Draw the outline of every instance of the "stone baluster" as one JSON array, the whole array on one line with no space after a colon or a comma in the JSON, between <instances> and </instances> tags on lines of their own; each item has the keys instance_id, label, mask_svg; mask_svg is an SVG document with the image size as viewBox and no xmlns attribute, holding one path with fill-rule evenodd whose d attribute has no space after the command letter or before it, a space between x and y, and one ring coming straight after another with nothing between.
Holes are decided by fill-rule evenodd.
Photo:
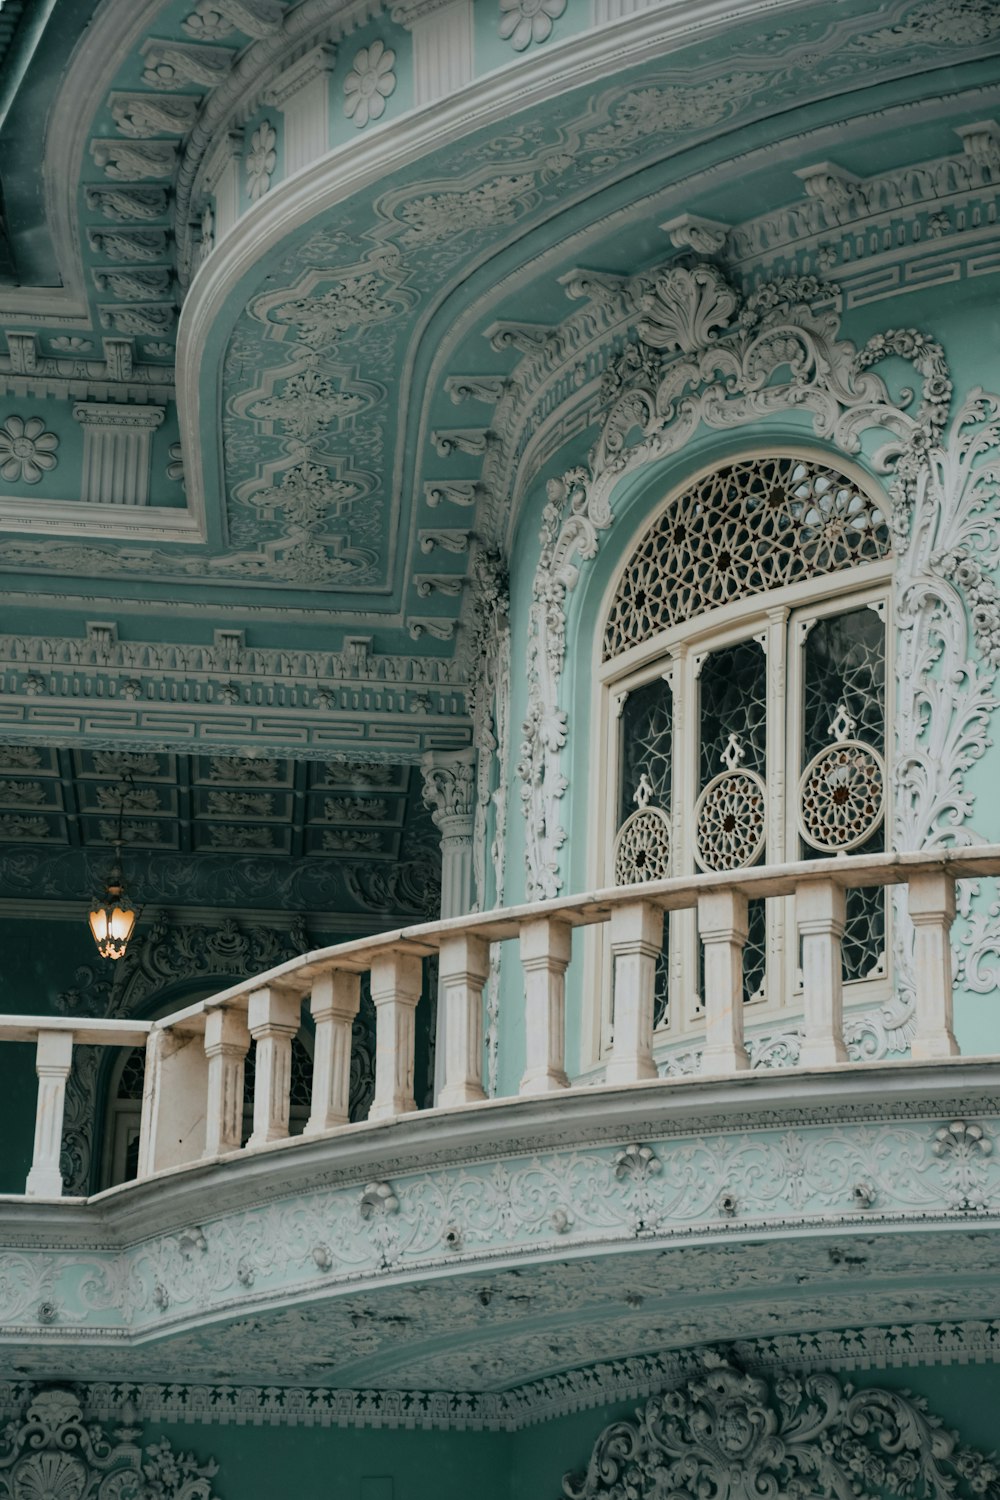
<instances>
[{"instance_id":1,"label":"stone baluster","mask_svg":"<svg viewBox=\"0 0 1000 1500\"><path fill-rule=\"evenodd\" d=\"M525 999L526 1065L519 1087L520 1095L537 1095L568 1087L569 1081L565 1069L565 974L571 955L571 929L568 923L554 918L539 918L521 923L519 935L520 956L524 974Z\"/></svg>"},{"instance_id":2,"label":"stone baluster","mask_svg":"<svg viewBox=\"0 0 1000 1500\"><path fill-rule=\"evenodd\" d=\"M475 802L475 749L467 748L453 752L430 751L422 757L423 799L441 836L442 882L440 915L442 919L464 915L472 909L473 889L473 871L472 852ZM434 1093L435 1103L445 1085L445 1061L447 1054L447 1009L442 986L439 981L435 1027Z\"/></svg>"},{"instance_id":3,"label":"stone baluster","mask_svg":"<svg viewBox=\"0 0 1000 1500\"><path fill-rule=\"evenodd\" d=\"M253 1130L247 1146L256 1147L289 1136L291 1043L299 1028L301 1004L298 993L272 986L250 992L248 1014L249 1031L256 1044L253 1110Z\"/></svg>"},{"instance_id":4,"label":"stone baluster","mask_svg":"<svg viewBox=\"0 0 1000 1500\"><path fill-rule=\"evenodd\" d=\"M610 920L610 941L613 970L613 1040L605 1074L606 1083L628 1083L657 1077L657 1070L652 1056L656 967L663 943L663 912L651 903L638 901L613 908Z\"/></svg>"},{"instance_id":5,"label":"stone baluster","mask_svg":"<svg viewBox=\"0 0 1000 1500\"><path fill-rule=\"evenodd\" d=\"M914 956L916 1031L911 1044L911 1056L915 1059L932 1059L958 1055L959 1049L953 1030L953 986L951 940L951 928L955 913L955 883L953 877L943 872L927 871L910 875L908 891L908 911L914 927Z\"/></svg>"},{"instance_id":6,"label":"stone baluster","mask_svg":"<svg viewBox=\"0 0 1000 1500\"><path fill-rule=\"evenodd\" d=\"M376 1010L376 1052L375 1091L369 1114L369 1120L389 1118L415 1110L414 1074L415 1011L422 992L422 966L420 957L401 950L393 950L375 957L371 969L371 997Z\"/></svg>"},{"instance_id":7,"label":"stone baluster","mask_svg":"<svg viewBox=\"0 0 1000 1500\"><path fill-rule=\"evenodd\" d=\"M303 1134L314 1135L348 1123L353 1022L360 1005L360 975L343 971L333 971L322 975L314 982L309 1006L315 1023L315 1034L311 1112Z\"/></svg>"},{"instance_id":8,"label":"stone baluster","mask_svg":"<svg viewBox=\"0 0 1000 1500\"><path fill-rule=\"evenodd\" d=\"M206 1126L204 1155L208 1158L240 1149L242 1142L245 1060L250 1043L250 1033L245 1015L240 1010L220 1008L206 1012L204 1048L208 1062Z\"/></svg>"},{"instance_id":9,"label":"stone baluster","mask_svg":"<svg viewBox=\"0 0 1000 1500\"><path fill-rule=\"evenodd\" d=\"M743 952L748 933L747 898L741 891L711 889L698 897L698 928L704 947L704 970L706 1032L701 1071L710 1074L748 1070L749 1060L743 1041Z\"/></svg>"},{"instance_id":10,"label":"stone baluster","mask_svg":"<svg viewBox=\"0 0 1000 1500\"><path fill-rule=\"evenodd\" d=\"M68 1030L42 1030L38 1033L36 1049L36 1068L38 1083L33 1159L26 1183L27 1196L60 1197L63 1189L60 1162L66 1083L72 1064L73 1034Z\"/></svg>"},{"instance_id":11,"label":"stone baluster","mask_svg":"<svg viewBox=\"0 0 1000 1500\"><path fill-rule=\"evenodd\" d=\"M799 1060L802 1066L824 1067L849 1061L843 1037L842 939L845 931L846 905L844 889L832 880L804 882L797 890L795 899L796 921L801 940L804 1033Z\"/></svg>"},{"instance_id":12,"label":"stone baluster","mask_svg":"<svg viewBox=\"0 0 1000 1500\"><path fill-rule=\"evenodd\" d=\"M446 1048L444 1063L444 1083L435 1101L442 1107L479 1101L486 1097L482 1084L483 988L489 973L489 946L483 939L464 933L456 933L442 939L439 951L440 1004L443 1013Z\"/></svg>"}]
</instances>

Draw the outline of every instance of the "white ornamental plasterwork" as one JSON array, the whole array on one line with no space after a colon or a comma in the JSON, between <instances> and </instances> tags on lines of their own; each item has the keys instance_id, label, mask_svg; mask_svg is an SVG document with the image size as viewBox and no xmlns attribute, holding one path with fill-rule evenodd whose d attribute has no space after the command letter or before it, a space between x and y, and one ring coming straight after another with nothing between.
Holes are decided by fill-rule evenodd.
<instances>
[{"instance_id":1,"label":"white ornamental plasterwork","mask_svg":"<svg viewBox=\"0 0 1000 1500\"><path fill-rule=\"evenodd\" d=\"M268 192L277 161L277 134L270 122L265 119L252 134L244 161L247 183L247 192L251 202L256 202Z\"/></svg>"},{"instance_id":2,"label":"white ornamental plasterwork","mask_svg":"<svg viewBox=\"0 0 1000 1500\"><path fill-rule=\"evenodd\" d=\"M283 0L202 0L182 23L183 30L195 40L215 42L226 39L235 29L254 39L266 39L279 30L285 8Z\"/></svg>"},{"instance_id":3,"label":"white ornamental plasterwork","mask_svg":"<svg viewBox=\"0 0 1000 1500\"><path fill-rule=\"evenodd\" d=\"M997 1159L995 1118L934 1114L925 1117L856 1120L802 1125L787 1108L767 1129L730 1115L723 1128L659 1139L622 1141L612 1127L601 1132L612 1144L530 1152L530 1145L467 1162L395 1172L390 1158L380 1163L396 1204L391 1214L366 1211L362 1188L346 1169L337 1183L299 1195L282 1193L280 1177L271 1188L276 1201L220 1212L200 1225L203 1244L194 1258L182 1234L157 1233L127 1247L72 1254L69 1247L6 1256L11 1271L0 1286L0 1322L10 1330L35 1323L39 1287L61 1282L55 1313L48 1320L98 1334L112 1318L135 1335L241 1306L248 1272L259 1297L279 1302L316 1285L316 1246L325 1247L324 1285L332 1289L391 1272L414 1276L444 1265L470 1270L504 1255L533 1259L589 1249L607 1254L640 1238L664 1249L687 1245L689 1254L727 1255L713 1240L721 1234L729 1246L734 1223L769 1247L777 1279L790 1227L840 1226L850 1237L866 1231L862 1214L914 1228L930 1221L956 1228L970 1214L992 1221L1000 1208L1000 1163ZM939 1252L959 1268L962 1236L937 1234ZM840 1314L830 1306L815 1315L820 1325L831 1326ZM710 1286L723 1292L721 1265L713 1271ZM982 1250L972 1243L966 1253L983 1265ZM729 1261L727 1277L750 1274ZM858 1320L857 1308L842 1314L842 1321ZM691 1259L689 1274L701 1275L700 1262ZM903 1274L898 1245L890 1254ZM962 1102L975 1106L989 1101L969 1096ZM415 877L427 883L426 862Z\"/></svg>"},{"instance_id":4,"label":"white ornamental plasterwork","mask_svg":"<svg viewBox=\"0 0 1000 1500\"><path fill-rule=\"evenodd\" d=\"M344 113L359 129L384 115L387 100L396 89L395 52L386 48L382 40L376 39L367 47L359 49L354 58L352 68L344 82Z\"/></svg>"},{"instance_id":5,"label":"white ornamental plasterwork","mask_svg":"<svg viewBox=\"0 0 1000 1500\"><path fill-rule=\"evenodd\" d=\"M988 42L1000 34L1000 18L991 0L924 0L897 23L859 36L851 44L854 50L864 53L877 53L883 49L913 43L934 47L945 45L969 46Z\"/></svg>"},{"instance_id":6,"label":"white ornamental plasterwork","mask_svg":"<svg viewBox=\"0 0 1000 1500\"><path fill-rule=\"evenodd\" d=\"M60 441L56 434L46 431L44 419L36 416L25 419L14 413L7 417L0 429L0 477L9 482L38 483L45 472L53 470L57 465L56 451Z\"/></svg>"},{"instance_id":7,"label":"white ornamental plasterwork","mask_svg":"<svg viewBox=\"0 0 1000 1500\"><path fill-rule=\"evenodd\" d=\"M410 248L431 245L476 230L515 223L539 199L534 175L526 172L489 178L474 188L409 198L397 215L408 226L401 238Z\"/></svg>"},{"instance_id":8,"label":"white ornamental plasterwork","mask_svg":"<svg viewBox=\"0 0 1000 1500\"><path fill-rule=\"evenodd\" d=\"M0 1440L0 1495L5 1500L86 1500L93 1496L156 1496L160 1500L213 1500L212 1481L219 1467L212 1459L202 1464L190 1453L176 1453L165 1438L142 1446L143 1429L133 1424L118 1425L111 1435L84 1413L74 1391L61 1388L44 1388L32 1394L18 1418L7 1422Z\"/></svg>"},{"instance_id":9,"label":"white ornamental plasterwork","mask_svg":"<svg viewBox=\"0 0 1000 1500\"><path fill-rule=\"evenodd\" d=\"M835 292L808 278L767 284L743 299L712 265L673 268L635 288L635 319L643 331L639 347L661 358L652 376L649 357L633 359L620 379L587 469L575 469L549 485L529 623L528 708L519 767L525 822L528 897L556 895L561 887L559 803L567 787L560 763L568 722L559 701L565 651L567 597L612 521L611 493L624 474L681 450L701 427L732 430L784 411L810 413L816 435L853 454L869 430L881 435L872 465L888 476L898 563L896 584L903 656L898 672L895 848L919 848L952 838L971 810L963 789L965 771L984 749L994 671L987 658L975 663L962 594L945 576L950 569L975 567L970 550L983 548L986 573L996 538L982 507L997 438L994 400L974 392L944 436L952 392L943 353L929 337L909 330L874 337L862 350L840 338ZM919 380L920 402L905 392L897 401L871 367L893 355L908 361ZM989 647L998 616L979 606L962 577L981 651ZM931 671L943 650L946 671Z\"/></svg>"},{"instance_id":10,"label":"white ornamental plasterwork","mask_svg":"<svg viewBox=\"0 0 1000 1500\"><path fill-rule=\"evenodd\" d=\"M502 906L505 900L507 811L510 751L511 640L509 610L509 577L506 563L499 553L479 548L474 558L476 632L472 650L473 671L470 707L473 723L473 743L476 753L476 786L472 841L473 896L476 910L484 910L487 903L487 853L492 873L494 906ZM489 1097L497 1095L499 1079L499 1020L501 945L495 942L490 949L490 969L484 993L485 1013L486 1080Z\"/></svg>"},{"instance_id":11,"label":"white ornamental plasterwork","mask_svg":"<svg viewBox=\"0 0 1000 1500\"><path fill-rule=\"evenodd\" d=\"M765 1377L751 1374L716 1352L705 1352L701 1370L684 1383L651 1399L632 1419L612 1423L599 1436L584 1474L564 1478L563 1493L570 1500L621 1500L627 1496L698 1494L721 1500L755 1500L761 1496L825 1494L869 1499L885 1492L910 1500L939 1495L997 1497L1000 1493L1000 1466L995 1458L966 1445L918 1396L874 1387L857 1390L827 1372L803 1376L779 1369Z\"/></svg>"},{"instance_id":12,"label":"white ornamental plasterwork","mask_svg":"<svg viewBox=\"0 0 1000 1500\"><path fill-rule=\"evenodd\" d=\"M92 1419L212 1424L239 1421L268 1426L413 1428L518 1431L537 1422L617 1401L645 1397L679 1385L704 1366L704 1351L671 1350L633 1355L587 1365L497 1391L382 1387L369 1389L269 1385L132 1382L125 1380L76 1384L81 1404ZM994 1320L972 1320L962 1323L909 1324L892 1328L862 1327L726 1341L729 1353L747 1373L852 1370L859 1366L882 1369L960 1363L993 1364L1000 1358L1000 1328ZM0 1416L15 1419L32 1396L31 1383L22 1379L0 1382Z\"/></svg>"},{"instance_id":13,"label":"white ornamental plasterwork","mask_svg":"<svg viewBox=\"0 0 1000 1500\"><path fill-rule=\"evenodd\" d=\"M532 43L546 42L552 34L554 23L566 10L567 0L500 0L499 34L503 39L508 40L516 52L525 51Z\"/></svg>"}]
</instances>

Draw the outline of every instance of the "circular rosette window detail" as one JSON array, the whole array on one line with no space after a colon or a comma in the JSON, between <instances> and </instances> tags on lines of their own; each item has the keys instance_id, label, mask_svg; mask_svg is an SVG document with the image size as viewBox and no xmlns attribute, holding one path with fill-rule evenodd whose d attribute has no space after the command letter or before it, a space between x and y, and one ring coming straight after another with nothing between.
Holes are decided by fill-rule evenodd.
<instances>
[{"instance_id":1,"label":"circular rosette window detail","mask_svg":"<svg viewBox=\"0 0 1000 1500\"><path fill-rule=\"evenodd\" d=\"M615 842L614 865L615 885L625 885L666 878L670 875L670 823L667 814L659 808L643 807L629 816L620 829Z\"/></svg>"},{"instance_id":2,"label":"circular rosette window detail","mask_svg":"<svg viewBox=\"0 0 1000 1500\"><path fill-rule=\"evenodd\" d=\"M705 787L695 807L695 858L704 871L728 871L752 865L761 855L766 841L766 787L761 777L753 772L733 769L722 772Z\"/></svg>"},{"instance_id":3,"label":"circular rosette window detail","mask_svg":"<svg viewBox=\"0 0 1000 1500\"><path fill-rule=\"evenodd\" d=\"M807 766L800 781L798 803L799 828L803 839L816 850L829 853L841 853L864 843L882 823L885 807L885 766L877 752L860 741L846 740L821 750Z\"/></svg>"}]
</instances>

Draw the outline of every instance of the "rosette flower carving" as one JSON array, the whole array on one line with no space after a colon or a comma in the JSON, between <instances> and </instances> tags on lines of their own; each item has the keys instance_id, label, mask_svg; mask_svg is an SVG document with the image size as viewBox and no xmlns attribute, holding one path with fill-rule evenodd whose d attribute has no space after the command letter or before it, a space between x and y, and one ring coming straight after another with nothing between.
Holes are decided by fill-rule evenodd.
<instances>
[{"instance_id":1,"label":"rosette flower carving","mask_svg":"<svg viewBox=\"0 0 1000 1500\"><path fill-rule=\"evenodd\" d=\"M554 21L565 12L567 0L501 0L500 37L510 41L515 50L523 52L531 43L545 42L552 33Z\"/></svg>"},{"instance_id":2,"label":"rosette flower carving","mask_svg":"<svg viewBox=\"0 0 1000 1500\"><path fill-rule=\"evenodd\" d=\"M17 415L10 415L0 429L0 474L6 481L21 481L31 484L39 482L43 473L54 469L58 463L55 453L60 441L55 434L46 431L43 418L33 417L25 421Z\"/></svg>"},{"instance_id":3,"label":"rosette flower carving","mask_svg":"<svg viewBox=\"0 0 1000 1500\"><path fill-rule=\"evenodd\" d=\"M396 88L395 52L376 39L369 47L360 49L355 57L353 67L344 82L344 113L359 128L381 117L385 110L386 100Z\"/></svg>"}]
</instances>

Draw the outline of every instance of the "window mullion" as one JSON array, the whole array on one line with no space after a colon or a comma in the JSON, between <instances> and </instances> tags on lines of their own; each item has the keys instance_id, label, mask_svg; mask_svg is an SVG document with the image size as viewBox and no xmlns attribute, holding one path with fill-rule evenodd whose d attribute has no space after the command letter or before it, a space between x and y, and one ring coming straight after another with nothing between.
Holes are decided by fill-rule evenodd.
<instances>
[{"instance_id":1,"label":"window mullion","mask_svg":"<svg viewBox=\"0 0 1000 1500\"><path fill-rule=\"evenodd\" d=\"M788 672L787 645L788 606L776 606L767 611L768 623L762 638L767 660L767 715L766 746L767 768L767 845L764 858L768 864L782 863L789 858L786 842L786 789L787 769L786 700ZM786 902L769 900L766 907L766 936L767 954L765 984L766 1003L784 992L783 971L786 947Z\"/></svg>"}]
</instances>

